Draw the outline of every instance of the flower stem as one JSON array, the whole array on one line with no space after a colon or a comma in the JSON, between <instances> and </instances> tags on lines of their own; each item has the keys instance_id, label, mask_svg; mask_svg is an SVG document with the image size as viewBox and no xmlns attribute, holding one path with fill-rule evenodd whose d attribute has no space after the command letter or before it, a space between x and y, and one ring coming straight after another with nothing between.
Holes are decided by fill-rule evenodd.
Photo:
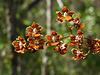
<instances>
[{"instance_id":1,"label":"flower stem","mask_svg":"<svg viewBox=\"0 0 100 75\"><path fill-rule=\"evenodd\" d=\"M89 39L97 42L98 40L97 39L93 39L84 37L84 39Z\"/></svg>"},{"instance_id":2,"label":"flower stem","mask_svg":"<svg viewBox=\"0 0 100 75\"><path fill-rule=\"evenodd\" d=\"M82 45L84 47L90 49L89 47Z\"/></svg>"},{"instance_id":3,"label":"flower stem","mask_svg":"<svg viewBox=\"0 0 100 75\"><path fill-rule=\"evenodd\" d=\"M90 53L90 49L85 55L86 56Z\"/></svg>"},{"instance_id":4,"label":"flower stem","mask_svg":"<svg viewBox=\"0 0 100 75\"><path fill-rule=\"evenodd\" d=\"M59 38L62 39L70 37L71 36L66 36L64 37Z\"/></svg>"},{"instance_id":5,"label":"flower stem","mask_svg":"<svg viewBox=\"0 0 100 75\"><path fill-rule=\"evenodd\" d=\"M71 33L72 34L73 34L72 31L71 25L70 27L66 20L65 19L65 21Z\"/></svg>"}]
</instances>

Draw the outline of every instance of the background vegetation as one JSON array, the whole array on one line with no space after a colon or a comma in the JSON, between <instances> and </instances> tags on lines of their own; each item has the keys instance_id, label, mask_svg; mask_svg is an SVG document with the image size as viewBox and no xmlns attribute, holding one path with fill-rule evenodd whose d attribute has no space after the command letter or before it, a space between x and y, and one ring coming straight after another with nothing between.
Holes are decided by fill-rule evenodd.
<instances>
[{"instance_id":1,"label":"background vegetation","mask_svg":"<svg viewBox=\"0 0 100 75\"><path fill-rule=\"evenodd\" d=\"M46 0L0 0L0 75L43 75L42 70L41 70L43 66L43 61L42 63L44 52L43 54L43 50L41 50L35 53L26 52L25 54L21 54L15 53L13 47L11 46L11 42L16 39L17 36L19 35L23 37L25 37L25 28L30 25L34 22L36 22L44 27L43 32L44 35L46 35L47 25L47 20L46 15L47 7ZM70 58L74 55L72 55L70 50L72 49L70 47L66 55L61 55L56 52L50 47L49 46L46 50L46 56L47 60L45 64L45 74L48 75L100 75L100 54L96 54L96 55L89 54L85 60L79 60L75 61ZM100 38L100 0L61 0L64 6L67 6L70 10L75 11L76 14L73 16L76 17L77 16L81 18L81 22L84 22L86 26L83 29L82 27L82 32L83 30L85 36L91 38L95 39L96 38ZM51 30L55 30L56 31L64 36L69 35L70 33L65 23L66 22L61 23L57 23L56 20L57 18L56 11L60 11L61 9L58 3L57 4L57 0L51 0L51 24ZM64 39L65 42L68 42L68 39ZM76 29L72 32L76 33ZM86 49L84 48L84 50L88 50Z\"/></svg>"}]
</instances>

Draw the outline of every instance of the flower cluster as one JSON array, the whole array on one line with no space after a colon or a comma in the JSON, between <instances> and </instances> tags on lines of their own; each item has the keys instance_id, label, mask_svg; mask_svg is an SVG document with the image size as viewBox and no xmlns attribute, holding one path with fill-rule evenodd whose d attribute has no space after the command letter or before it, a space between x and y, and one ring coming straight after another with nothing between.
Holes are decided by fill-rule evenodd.
<instances>
[{"instance_id":1,"label":"flower cluster","mask_svg":"<svg viewBox=\"0 0 100 75\"><path fill-rule=\"evenodd\" d=\"M80 30L78 30L77 34L79 35L75 36L77 35L70 35L70 40L72 41L68 43L73 46L75 45L78 45L79 47L82 46L83 42L83 40L84 36L82 31Z\"/></svg>"},{"instance_id":2,"label":"flower cluster","mask_svg":"<svg viewBox=\"0 0 100 75\"><path fill-rule=\"evenodd\" d=\"M33 22L32 26L27 27L26 30L28 30L28 33L25 35L28 37L27 42L21 37L20 36L11 44L15 47L15 51L19 53L24 53L26 51L31 50L31 52L36 52L38 50L43 49L43 45L45 41L45 39L41 38L43 36L42 31L41 31L43 27L38 25L37 23Z\"/></svg>"},{"instance_id":3,"label":"flower cluster","mask_svg":"<svg viewBox=\"0 0 100 75\"><path fill-rule=\"evenodd\" d=\"M72 57L72 59L77 60L81 59L85 59L85 55L86 56L81 48L81 50L74 49L74 47L71 51L73 52L71 53L75 55L75 57Z\"/></svg>"},{"instance_id":4,"label":"flower cluster","mask_svg":"<svg viewBox=\"0 0 100 75\"><path fill-rule=\"evenodd\" d=\"M78 49L73 48L71 51L73 52L71 53L75 55L75 57L72 57L72 59L77 60L81 59L85 59L87 55L91 52L90 50L95 50L95 53L91 53L93 54L100 53L100 40L94 39L85 38L83 32L82 33L81 28L82 28L86 25L84 23L80 23L80 18L78 17L77 16L74 20L73 15L76 14L72 11L69 12L69 10L67 7L63 7L65 8L62 8L62 12L58 11L60 12L56 12L56 14L58 14L57 22L60 21L61 22L65 21L70 30L71 34L69 37L70 41L70 42L67 44L72 46L77 45ZM78 30L77 33L79 35L75 35L72 33L72 29L75 28ZM84 47L89 49L89 51L86 53L84 53L83 49L81 48ZM73 27L72 27L66 22L73 22L74 23ZM86 39L87 41L86 46L84 46L84 41L82 41Z\"/></svg>"},{"instance_id":5,"label":"flower cluster","mask_svg":"<svg viewBox=\"0 0 100 75\"><path fill-rule=\"evenodd\" d=\"M96 52L92 54L100 53L100 40L96 39L92 39L86 38L87 40L87 48L91 48L90 49L95 51Z\"/></svg>"},{"instance_id":6,"label":"flower cluster","mask_svg":"<svg viewBox=\"0 0 100 75\"><path fill-rule=\"evenodd\" d=\"M53 30L51 34L52 35L47 35L46 38L47 38L46 45L55 45L56 47L57 48L52 48L60 54L65 54L67 51L67 44L65 43L62 42L64 41L60 41L60 39L62 36L58 34L58 33Z\"/></svg>"},{"instance_id":7,"label":"flower cluster","mask_svg":"<svg viewBox=\"0 0 100 75\"><path fill-rule=\"evenodd\" d=\"M61 9L63 10L61 11L56 12L57 16L58 14L57 23L58 21L61 22L65 21L65 22L69 29L71 33L71 35L62 37L63 36L59 34L53 30L51 33L51 34L45 36L46 38L45 40L43 37L42 31L43 27L38 24L34 22L33 23L32 25L27 27L26 29L27 31L26 35L27 37L27 41L20 36L18 36L18 37L15 41L14 40L12 44L15 48L15 51L19 53L24 53L29 50L31 50L32 53L33 51L33 53L41 49L43 49L44 43L45 41L45 45L54 46L53 50L57 52L62 55L66 54L68 50L68 47L72 46L71 47L77 46L77 50L76 48L72 48L71 52L75 56L71 58L74 60L85 59L88 54L90 53L95 54L100 53L100 40L98 39L96 39L86 38L83 33L81 29L82 28L86 25L84 23L80 23L80 19L79 17L73 18L73 15L76 13L73 11L68 11L70 10L66 7L65 7ZM69 38L71 40L67 43L66 43L63 41L61 40L65 38ZM72 31L74 27L75 28L77 29L77 33L75 36ZM82 48L84 47L88 49L89 50L85 52ZM73 27L71 24L71 26L67 23L69 22L73 22ZM83 41L85 40L88 42Z\"/></svg>"}]
</instances>

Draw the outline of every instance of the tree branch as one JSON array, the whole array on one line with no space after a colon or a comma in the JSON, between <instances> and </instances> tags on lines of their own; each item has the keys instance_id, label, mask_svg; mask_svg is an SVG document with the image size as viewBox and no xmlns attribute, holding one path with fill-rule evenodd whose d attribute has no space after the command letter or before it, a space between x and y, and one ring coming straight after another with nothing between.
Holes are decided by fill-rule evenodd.
<instances>
[{"instance_id":1,"label":"tree branch","mask_svg":"<svg viewBox=\"0 0 100 75\"><path fill-rule=\"evenodd\" d=\"M29 4L27 8L22 11L25 12L25 13L29 11L30 9L31 11L31 8L35 6L36 4L37 6L37 2L38 3L43 0L37 0L33 1L33 2Z\"/></svg>"},{"instance_id":2,"label":"tree branch","mask_svg":"<svg viewBox=\"0 0 100 75\"><path fill-rule=\"evenodd\" d=\"M62 7L64 6L62 1L61 0L57 0L57 2L60 8L64 8Z\"/></svg>"}]
</instances>

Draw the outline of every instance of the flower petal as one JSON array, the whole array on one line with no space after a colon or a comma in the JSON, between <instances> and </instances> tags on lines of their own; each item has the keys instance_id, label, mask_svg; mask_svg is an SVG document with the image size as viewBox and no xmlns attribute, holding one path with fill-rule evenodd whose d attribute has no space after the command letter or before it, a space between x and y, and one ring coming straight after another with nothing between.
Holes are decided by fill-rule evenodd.
<instances>
[{"instance_id":1,"label":"flower petal","mask_svg":"<svg viewBox=\"0 0 100 75\"><path fill-rule=\"evenodd\" d=\"M39 25L37 23L33 22L32 26L33 28L37 28Z\"/></svg>"},{"instance_id":2,"label":"flower petal","mask_svg":"<svg viewBox=\"0 0 100 75\"><path fill-rule=\"evenodd\" d=\"M62 7L62 12L69 12L69 9L67 9L66 5L63 9Z\"/></svg>"},{"instance_id":3,"label":"flower petal","mask_svg":"<svg viewBox=\"0 0 100 75\"><path fill-rule=\"evenodd\" d=\"M57 34L58 33L53 30L51 34L51 35L56 36Z\"/></svg>"}]
</instances>

